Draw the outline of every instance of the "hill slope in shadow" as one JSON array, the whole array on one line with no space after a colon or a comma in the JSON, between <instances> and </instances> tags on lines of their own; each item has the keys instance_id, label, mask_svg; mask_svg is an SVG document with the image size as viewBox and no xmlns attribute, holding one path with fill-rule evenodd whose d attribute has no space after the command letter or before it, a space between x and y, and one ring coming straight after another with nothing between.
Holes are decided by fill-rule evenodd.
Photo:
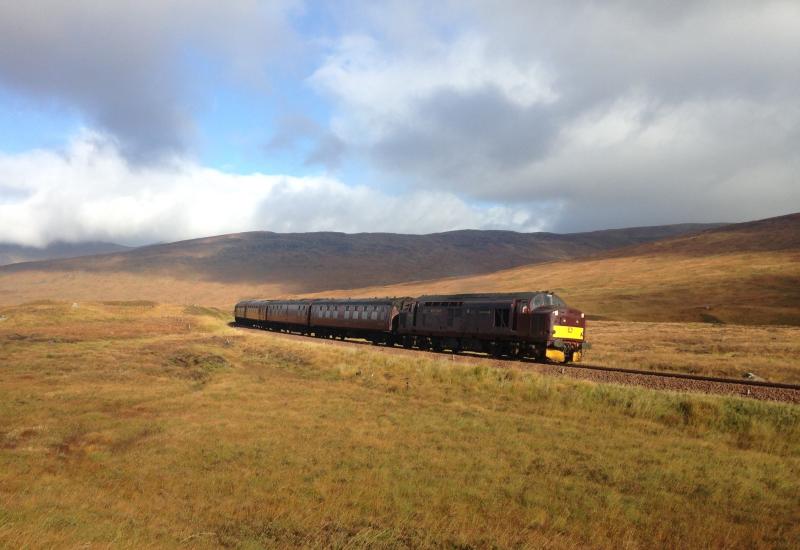
<instances>
[{"instance_id":1,"label":"hill slope in shadow","mask_svg":"<svg viewBox=\"0 0 800 550\"><path fill-rule=\"evenodd\" d=\"M426 235L408 235L381 233L344 234L340 233L306 233L284 234L265 232L240 233L143 247L123 252L91 257L18 264L0 268L0 276L27 273L77 274L142 276L230 284L276 285L288 292L310 292L336 288L356 288L371 285L383 285L415 280L481 274L528 264L580 257L616 248L650 242L667 237L695 232L718 225L683 224L670 226L622 229L568 234L468 230Z\"/></svg>"}]
</instances>

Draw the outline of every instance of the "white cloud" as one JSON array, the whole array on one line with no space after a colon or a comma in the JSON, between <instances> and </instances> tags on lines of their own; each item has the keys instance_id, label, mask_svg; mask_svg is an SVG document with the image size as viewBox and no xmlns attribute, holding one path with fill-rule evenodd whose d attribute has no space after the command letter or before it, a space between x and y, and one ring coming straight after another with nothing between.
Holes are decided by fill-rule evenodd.
<instances>
[{"instance_id":1,"label":"white cloud","mask_svg":"<svg viewBox=\"0 0 800 550\"><path fill-rule=\"evenodd\" d=\"M135 243L176 240L251 230L296 231L379 231L421 233L467 228L503 228L539 230L547 220L524 208L484 207L471 205L449 192L420 192L394 196L363 186L350 186L329 177L298 177L262 174L239 175L222 172L179 158L159 167L131 165L121 153L113 140L97 133L85 131L74 139L63 153L40 150L0 156L0 186L6 199L0 203L0 242L39 246L58 240L71 242L95 240Z\"/></svg>"},{"instance_id":2,"label":"white cloud","mask_svg":"<svg viewBox=\"0 0 800 550\"><path fill-rule=\"evenodd\" d=\"M509 101L523 108L539 103L549 103L557 99L549 77L537 63L518 64L510 59L494 59L487 50L487 44L479 36L464 36L452 42L432 41L395 52L386 51L378 41L366 35L348 35L341 38L331 53L309 79L313 86L334 97L344 109L343 116L356 118L351 121L344 117L335 119L336 130L352 141L381 138L385 128L401 122L414 115L415 103L442 88L459 92L491 87L499 89Z\"/></svg>"}]
</instances>

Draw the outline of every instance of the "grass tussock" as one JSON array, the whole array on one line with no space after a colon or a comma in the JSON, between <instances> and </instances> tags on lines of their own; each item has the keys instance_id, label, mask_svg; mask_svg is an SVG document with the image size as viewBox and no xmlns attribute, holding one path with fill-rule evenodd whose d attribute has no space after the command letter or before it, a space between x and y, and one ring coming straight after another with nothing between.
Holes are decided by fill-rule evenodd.
<instances>
[{"instance_id":1,"label":"grass tussock","mask_svg":"<svg viewBox=\"0 0 800 550\"><path fill-rule=\"evenodd\" d=\"M547 547L554 548L749 547L795 547L800 535L797 504L800 500L800 407L724 397L666 393L541 376L514 364L505 369L457 362L438 355L383 354L366 346L331 346L315 340L289 340L268 333L230 329L213 311L205 314L178 307L127 308L98 304L53 304L0 310L7 319L0 329L0 546L82 546L232 548L311 547ZM11 337L36 334L37 340ZM72 342L57 340L70 333Z\"/></svg>"},{"instance_id":2,"label":"grass tussock","mask_svg":"<svg viewBox=\"0 0 800 550\"><path fill-rule=\"evenodd\" d=\"M636 369L645 369L734 378L756 378L777 382L800 384L800 327L779 326L712 325L701 323L663 323L591 321L586 335L592 346L586 354L586 361L595 364Z\"/></svg>"}]
</instances>

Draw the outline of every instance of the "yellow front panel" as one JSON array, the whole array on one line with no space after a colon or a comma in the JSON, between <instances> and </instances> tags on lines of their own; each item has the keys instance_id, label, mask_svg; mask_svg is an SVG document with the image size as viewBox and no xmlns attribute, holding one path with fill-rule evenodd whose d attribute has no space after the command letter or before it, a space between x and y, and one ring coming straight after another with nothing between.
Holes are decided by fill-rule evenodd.
<instances>
[{"instance_id":1,"label":"yellow front panel","mask_svg":"<svg viewBox=\"0 0 800 550\"><path fill-rule=\"evenodd\" d=\"M576 327L561 325L555 325L553 328L553 336L556 338L566 339L581 340L583 339L583 335L584 329L580 327Z\"/></svg>"}]
</instances>

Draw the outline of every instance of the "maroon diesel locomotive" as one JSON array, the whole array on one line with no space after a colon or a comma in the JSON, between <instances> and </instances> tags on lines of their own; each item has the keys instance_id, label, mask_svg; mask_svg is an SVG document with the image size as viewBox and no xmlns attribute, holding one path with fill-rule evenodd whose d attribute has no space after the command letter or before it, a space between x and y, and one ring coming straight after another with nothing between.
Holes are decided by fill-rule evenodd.
<instances>
[{"instance_id":1,"label":"maroon diesel locomotive","mask_svg":"<svg viewBox=\"0 0 800 550\"><path fill-rule=\"evenodd\" d=\"M242 301L235 306L234 314L237 324L329 338L360 338L379 344L457 353L464 351L480 352L498 356L567 362L580 361L585 339L585 315L580 311L569 307L554 293L543 291L523 293L441 295L412 298L361 299L263 300Z\"/></svg>"}]
</instances>

